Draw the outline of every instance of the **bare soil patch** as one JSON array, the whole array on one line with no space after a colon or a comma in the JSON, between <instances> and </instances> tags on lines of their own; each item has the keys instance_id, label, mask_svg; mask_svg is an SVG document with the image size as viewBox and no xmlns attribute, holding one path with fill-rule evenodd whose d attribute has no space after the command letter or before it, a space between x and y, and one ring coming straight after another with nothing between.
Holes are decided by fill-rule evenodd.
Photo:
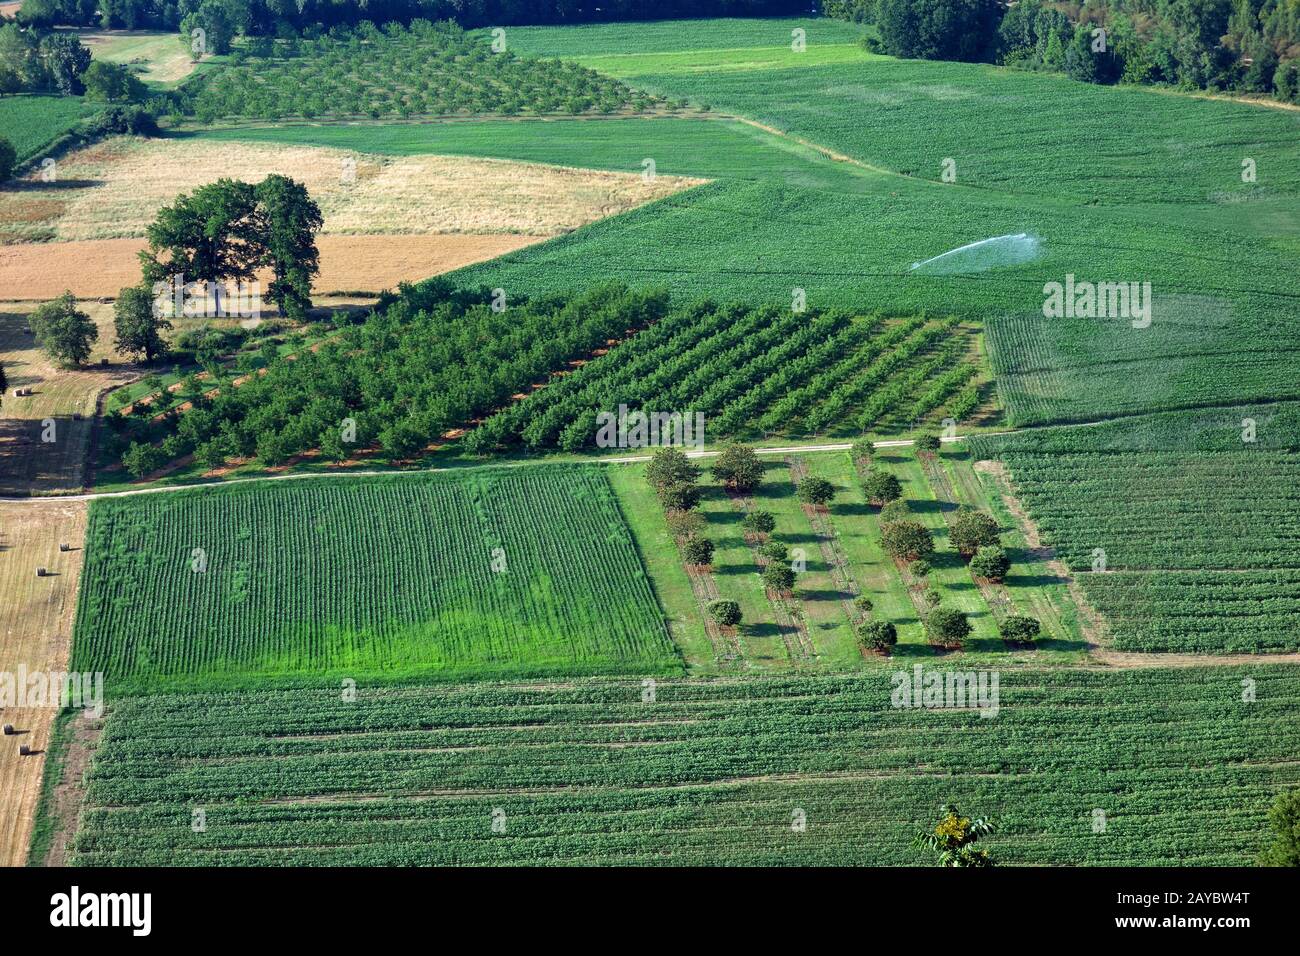
<instances>
[{"instance_id":1,"label":"bare soil patch","mask_svg":"<svg viewBox=\"0 0 1300 956\"><path fill-rule=\"evenodd\" d=\"M60 774L52 795L52 803L45 811L53 819L54 829L47 853L41 864L56 867L68 865L70 845L75 837L81 809L85 795L86 778L104 726L104 719L93 720L75 716L70 725Z\"/></svg>"}]
</instances>

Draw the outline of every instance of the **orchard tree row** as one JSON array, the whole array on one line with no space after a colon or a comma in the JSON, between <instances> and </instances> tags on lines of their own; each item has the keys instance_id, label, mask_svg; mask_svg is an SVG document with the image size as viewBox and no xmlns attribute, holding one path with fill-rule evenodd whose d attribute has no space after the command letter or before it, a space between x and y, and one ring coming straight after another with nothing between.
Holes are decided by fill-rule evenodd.
<instances>
[{"instance_id":1,"label":"orchard tree row","mask_svg":"<svg viewBox=\"0 0 1300 956\"><path fill-rule=\"evenodd\" d=\"M920 599L927 639L934 645L951 649L960 648L972 630L966 615L959 610L942 606L942 597L928 584L936 548L932 530L915 517L903 496L903 487L896 475L873 465L871 444L865 440L854 444L851 454L861 473L861 488L869 503L878 509L880 547L910 579L924 586ZM948 544L967 564L974 580L997 584L1004 582L1012 564L1001 542L1001 530L995 518L985 512L961 506L948 519ZM1012 643L1030 643L1038 637L1039 622L1029 617L1009 616L1000 623L1003 638ZM890 645L883 630L870 621L859 628L860 639L872 649L881 651ZM942 444L938 436L928 432L918 437L914 445L917 457L923 460L936 456Z\"/></svg>"},{"instance_id":2,"label":"orchard tree row","mask_svg":"<svg viewBox=\"0 0 1300 956\"><path fill-rule=\"evenodd\" d=\"M634 292L613 284L568 297L505 301L491 290L460 290L440 279L404 288L401 295L387 298L359 324L347 325L314 348L285 355L269 354L260 374L239 376L214 362L209 369L209 390L184 411L172 410L162 420L112 413L110 423L123 445L124 464L136 475L148 474L172 459L193 453L200 466L216 468L229 461L254 459L270 467L306 451L318 451L331 461L375 452L392 461L412 461L460 426L512 401L512 397L604 344L609 337L643 325L664 314L668 300L662 293Z\"/></svg>"},{"instance_id":3,"label":"orchard tree row","mask_svg":"<svg viewBox=\"0 0 1300 956\"><path fill-rule=\"evenodd\" d=\"M339 27L320 37L281 41L259 39L235 50L227 67L201 75L185 87L185 107L205 123L228 116L273 119L288 116L339 116L406 117L416 115L554 113L567 114L641 112L663 104L659 98L630 90L623 83L574 63L517 56L507 48L494 47L489 37L468 34L453 22L415 21L407 27L391 22L380 28L366 22L351 30Z\"/></svg>"}]
</instances>

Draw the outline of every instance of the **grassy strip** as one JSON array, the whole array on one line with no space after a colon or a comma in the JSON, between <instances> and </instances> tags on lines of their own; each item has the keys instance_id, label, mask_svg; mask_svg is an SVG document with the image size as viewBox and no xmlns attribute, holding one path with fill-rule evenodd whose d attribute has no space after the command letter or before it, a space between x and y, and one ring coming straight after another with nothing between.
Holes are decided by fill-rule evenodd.
<instances>
[{"instance_id":1,"label":"grassy strip","mask_svg":"<svg viewBox=\"0 0 1300 956\"><path fill-rule=\"evenodd\" d=\"M27 866L44 866L60 823L54 816L54 791L62 780L64 764L72 734L71 722L79 711L69 708L61 711L53 720L46 752L41 791L28 849Z\"/></svg>"},{"instance_id":2,"label":"grassy strip","mask_svg":"<svg viewBox=\"0 0 1300 956\"><path fill-rule=\"evenodd\" d=\"M752 549L745 540L741 522L744 514L735 507L725 489L706 472L701 482L705 493L699 509L708 523L705 532L715 543L713 562L714 577L720 598L738 601L743 615L738 638L749 666L768 671L790 669L792 663L757 570Z\"/></svg>"},{"instance_id":3,"label":"grassy strip","mask_svg":"<svg viewBox=\"0 0 1300 956\"><path fill-rule=\"evenodd\" d=\"M646 568L654 594L665 615L672 638L684 657L690 674L703 675L717 672L714 655L685 570L653 490L645 480L643 464L626 464L609 468L607 475L642 562Z\"/></svg>"},{"instance_id":4,"label":"grassy strip","mask_svg":"<svg viewBox=\"0 0 1300 956\"><path fill-rule=\"evenodd\" d=\"M874 603L873 619L892 622L898 631L899 643L896 653L928 652L922 628L907 590L892 561L880 548L878 512L868 504L861 490L853 464L847 452L807 455L807 461L810 473L832 482L840 490L830 508L831 524L848 557L855 580L864 595Z\"/></svg>"},{"instance_id":5,"label":"grassy strip","mask_svg":"<svg viewBox=\"0 0 1300 956\"><path fill-rule=\"evenodd\" d=\"M830 566L823 557L815 531L797 496L789 467L785 466L782 472L769 469L765 483L763 503L757 506L773 511L777 524L776 537L790 546L792 559L802 557L806 563L806 570L796 574L795 597L802 608L809 633L820 665L837 669L859 665L861 661L850 620L846 618L841 601L842 595L832 576Z\"/></svg>"},{"instance_id":6,"label":"grassy strip","mask_svg":"<svg viewBox=\"0 0 1300 956\"><path fill-rule=\"evenodd\" d=\"M877 462L898 477L903 486L905 499L916 520L931 530L935 541L936 553L929 559L932 569L928 576L929 587L940 595L943 607L950 607L965 612L973 629L966 646L973 651L1000 650L1003 646L994 618L973 580L964 561L949 544L945 513L956 509L956 503L937 501L921 466L908 450L891 454L877 455Z\"/></svg>"}]
</instances>

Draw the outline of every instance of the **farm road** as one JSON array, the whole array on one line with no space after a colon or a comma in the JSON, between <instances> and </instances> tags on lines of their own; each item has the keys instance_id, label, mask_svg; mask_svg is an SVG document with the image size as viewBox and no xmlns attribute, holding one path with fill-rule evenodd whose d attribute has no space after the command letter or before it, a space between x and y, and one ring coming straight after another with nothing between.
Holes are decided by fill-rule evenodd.
<instances>
[{"instance_id":1,"label":"farm road","mask_svg":"<svg viewBox=\"0 0 1300 956\"><path fill-rule=\"evenodd\" d=\"M45 496L0 497L0 502L18 504L47 502L54 497L61 501L87 501L99 498L111 498L174 492L203 487L220 487L252 482L299 480L327 478L368 477L425 472L458 471L462 468L434 467L410 471L382 470L358 470L321 473L298 473L271 475L106 492L95 492L71 495ZM852 443L827 443L774 447L755 447L755 453L762 455L782 455L849 450ZM585 462L568 459L543 459L538 461L496 463L472 467L493 468L521 467L537 464L580 464ZM590 458L584 463L607 464L620 464L650 461L650 455ZM887 440L873 443L876 448L906 447L914 444L914 440ZM707 458L719 455L722 449L686 451L689 458ZM940 441L956 442L965 440L968 436L943 436ZM1010 431L989 434L1010 434Z\"/></svg>"}]
</instances>

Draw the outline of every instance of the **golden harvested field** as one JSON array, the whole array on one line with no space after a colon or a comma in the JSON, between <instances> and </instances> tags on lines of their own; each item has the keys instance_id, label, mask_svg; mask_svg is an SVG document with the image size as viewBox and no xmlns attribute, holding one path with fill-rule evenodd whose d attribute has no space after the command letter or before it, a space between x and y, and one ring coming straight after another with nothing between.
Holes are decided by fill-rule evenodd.
<instances>
[{"instance_id":1,"label":"golden harvested field","mask_svg":"<svg viewBox=\"0 0 1300 956\"><path fill-rule=\"evenodd\" d=\"M87 507L85 502L51 500L18 504L0 502L0 594L0 672L16 673L21 665L29 672L59 672L66 669L79 576L81 571ZM13 724L19 734L0 737L0 866L24 865L40 791L54 708L5 708L0 714L0 721ZM53 574L37 578L35 567L46 566ZM19 745L26 744L36 753L20 757ZM67 543L75 550L59 552L59 543Z\"/></svg>"},{"instance_id":2,"label":"golden harvested field","mask_svg":"<svg viewBox=\"0 0 1300 956\"><path fill-rule=\"evenodd\" d=\"M0 495L75 491L82 487L84 464L97 395L103 389L135 377L128 365L111 351L113 339L112 307L92 302L79 305L96 323L100 333L87 367L70 371L54 366L27 331L27 316L37 303L0 304L0 354L10 386L0 410ZM14 397L14 388L32 388L32 396ZM41 439L52 427L52 443ZM100 366L101 358L110 358L109 366Z\"/></svg>"},{"instance_id":3,"label":"golden harvested field","mask_svg":"<svg viewBox=\"0 0 1300 956\"><path fill-rule=\"evenodd\" d=\"M403 235L322 235L317 241L321 256L321 273L314 285L317 294L395 289L400 281L416 281L494 257L543 240L545 236L498 234ZM0 288L33 299L51 299L70 289L79 298L115 297L121 288L140 282L140 266L136 254L146 246L143 239L111 239L103 240L0 246Z\"/></svg>"},{"instance_id":4,"label":"golden harvested field","mask_svg":"<svg viewBox=\"0 0 1300 956\"><path fill-rule=\"evenodd\" d=\"M551 236L633 208L701 182L678 177L658 177L647 183L639 174L592 171L498 160L441 156L385 157L328 148L118 137L72 152L58 161L54 182L42 182L39 173L30 174L19 187L0 194L0 242L71 241L142 236L158 209L182 193L225 176L254 182L275 171L303 182L324 213L324 233L417 235L463 233Z\"/></svg>"}]
</instances>

